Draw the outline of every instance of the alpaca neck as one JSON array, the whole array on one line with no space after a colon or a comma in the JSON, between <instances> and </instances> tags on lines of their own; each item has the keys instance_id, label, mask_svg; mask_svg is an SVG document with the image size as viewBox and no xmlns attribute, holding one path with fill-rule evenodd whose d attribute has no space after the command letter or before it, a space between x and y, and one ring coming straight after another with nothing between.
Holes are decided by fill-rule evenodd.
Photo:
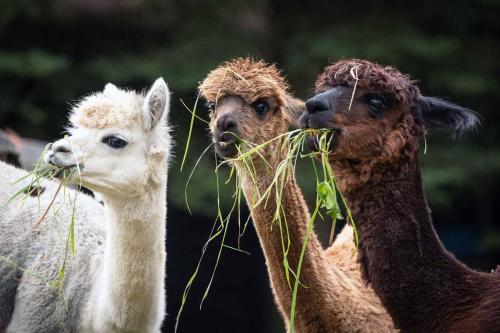
<instances>
[{"instance_id":1,"label":"alpaca neck","mask_svg":"<svg viewBox=\"0 0 500 333\"><path fill-rule=\"evenodd\" d=\"M441 317L450 314L455 310L451 304L463 302L466 295L459 290L469 287L476 290L468 295L478 295L477 286L473 288L477 278L476 274L460 263L446 251L435 232L424 192L416 147L408 145L404 148L398 161L370 165L354 164L348 165L344 162L333 162L332 165L340 181L341 190L345 194L360 236L360 246L359 257L365 279L370 282L385 306L391 314L397 326L407 331L430 331L437 328L423 325L440 322ZM464 312L469 309L461 308Z\"/></svg>"},{"instance_id":2,"label":"alpaca neck","mask_svg":"<svg viewBox=\"0 0 500 333\"><path fill-rule=\"evenodd\" d=\"M309 212L301 191L297 184L295 177L290 169L284 182L281 200L282 210L285 215L281 222L281 232L278 220L274 221L277 207L276 188L274 187L269 193L269 197L251 210L251 215L265 253L271 273L285 278L283 263L283 242L287 243L286 227L288 231L291 245L288 254L288 261L294 271L296 269L309 218ZM255 177L252 177L244 171L241 172L242 180L242 188L250 208L254 205L259 197L259 192L261 196L272 184L276 170L274 166L270 168L262 163L255 163ZM319 244L314 234L309 237L309 249L319 248ZM268 161L274 161L271 157ZM257 184L253 182L257 178ZM286 289L290 289L287 284Z\"/></svg>"},{"instance_id":3,"label":"alpaca neck","mask_svg":"<svg viewBox=\"0 0 500 333\"><path fill-rule=\"evenodd\" d=\"M136 331L147 332L159 329L147 326L158 322L158 316L163 316L165 261L166 257L165 243L166 227L166 179L162 179L159 184L148 186L148 192L140 196L124 198L103 197L106 220L106 241L102 265L95 279L96 285L91 300L93 304L96 321L100 326L98 330L107 331L113 329L125 329L129 331Z\"/></svg>"},{"instance_id":4,"label":"alpaca neck","mask_svg":"<svg viewBox=\"0 0 500 333\"><path fill-rule=\"evenodd\" d=\"M310 218L307 206L292 170L288 170L288 174L283 185L281 200L283 215L281 229L277 220L273 222L277 205L274 187L270 194L268 200L251 209L251 215L263 249L272 286L282 315L288 324L289 319L294 281L294 276L290 272L290 286L287 281L284 263L284 251L288 251L287 258L289 267L296 272L299 259L306 236L308 223ZM295 325L297 332L321 332L335 330L346 331L343 321L350 316L342 312L337 305L349 303L350 294L342 288L338 288L339 285L349 285L344 275L340 271L330 268L320 243L313 230L309 236L300 274L301 285L298 290ZM248 203L251 208L258 198L257 187L261 195L272 183L279 156L263 156L272 165L271 169L266 163L259 162L255 163L255 177L251 177L245 170L240 170L242 187ZM269 150L278 152L278 148ZM257 178L257 184L252 180ZM287 229L288 233L289 245L287 238Z\"/></svg>"}]
</instances>

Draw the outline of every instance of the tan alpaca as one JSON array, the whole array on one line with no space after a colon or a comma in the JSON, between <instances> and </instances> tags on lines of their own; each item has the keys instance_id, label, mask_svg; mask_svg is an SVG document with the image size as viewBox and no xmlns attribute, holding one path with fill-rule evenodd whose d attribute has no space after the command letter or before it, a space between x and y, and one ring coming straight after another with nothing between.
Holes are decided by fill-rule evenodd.
<instances>
[{"instance_id":1,"label":"tan alpaca","mask_svg":"<svg viewBox=\"0 0 500 333\"><path fill-rule=\"evenodd\" d=\"M275 66L246 59L238 59L225 63L211 72L198 88L211 109L211 129L217 153L225 159L236 156L237 137L258 144L285 133L296 120L304 106L302 102L287 95L287 84ZM299 287L295 324L296 331L301 333L336 332L396 332L392 321L371 288L364 285L356 259L351 227L346 227L329 249L324 250L315 234L311 235L304 259L300 280L305 287ZM292 293L286 278L283 263L282 237L276 224L271 228L276 205L273 191L266 205L261 204L250 210L265 256L275 299L288 328ZM295 271L309 220L309 212L301 191L291 171L285 181L282 201L291 241L288 257L290 267ZM255 162L257 186L261 192L271 184L274 172L257 157ZM237 165L245 196L250 207L254 206L256 198L255 184L242 166ZM273 170L286 153L280 148L280 142L276 141L261 152Z\"/></svg>"}]
</instances>

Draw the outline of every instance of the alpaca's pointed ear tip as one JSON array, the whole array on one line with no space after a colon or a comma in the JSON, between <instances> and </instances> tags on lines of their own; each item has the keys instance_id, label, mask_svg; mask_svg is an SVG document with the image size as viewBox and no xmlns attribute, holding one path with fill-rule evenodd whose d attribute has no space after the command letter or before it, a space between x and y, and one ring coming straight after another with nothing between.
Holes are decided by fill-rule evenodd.
<instances>
[{"instance_id":1,"label":"alpaca's pointed ear tip","mask_svg":"<svg viewBox=\"0 0 500 333\"><path fill-rule=\"evenodd\" d=\"M158 77L160 78L156 79L155 84L157 87L161 87L161 88L165 93L165 111L164 109L165 114L168 114L170 111L170 104L171 92L166 81L162 78L164 77Z\"/></svg>"},{"instance_id":2,"label":"alpaca's pointed ear tip","mask_svg":"<svg viewBox=\"0 0 500 333\"><path fill-rule=\"evenodd\" d=\"M170 92L168 88L167 84L162 77L158 77L150 88L145 97L143 108L145 122L146 128L150 129L156 126L156 125L162 117L166 117L170 111Z\"/></svg>"},{"instance_id":3,"label":"alpaca's pointed ear tip","mask_svg":"<svg viewBox=\"0 0 500 333\"><path fill-rule=\"evenodd\" d=\"M168 84L166 82L163 78L164 77L158 77L153 84L152 89L157 88L161 88L168 92L169 92Z\"/></svg>"},{"instance_id":4,"label":"alpaca's pointed ear tip","mask_svg":"<svg viewBox=\"0 0 500 333\"><path fill-rule=\"evenodd\" d=\"M117 86L116 86L112 83L107 83L104 88L103 93L105 94L109 94L118 90Z\"/></svg>"}]
</instances>

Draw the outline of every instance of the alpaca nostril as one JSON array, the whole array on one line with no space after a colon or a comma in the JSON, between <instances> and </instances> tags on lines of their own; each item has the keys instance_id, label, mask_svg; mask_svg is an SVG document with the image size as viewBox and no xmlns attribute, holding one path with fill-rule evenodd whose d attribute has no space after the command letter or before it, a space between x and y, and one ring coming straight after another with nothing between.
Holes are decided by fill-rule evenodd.
<instances>
[{"instance_id":1,"label":"alpaca nostril","mask_svg":"<svg viewBox=\"0 0 500 333\"><path fill-rule=\"evenodd\" d=\"M223 115L217 122L217 127L223 132L232 131L236 129L237 128L237 124L235 120L232 116L228 115Z\"/></svg>"},{"instance_id":2,"label":"alpaca nostril","mask_svg":"<svg viewBox=\"0 0 500 333\"><path fill-rule=\"evenodd\" d=\"M305 102L307 112L312 113L327 111L330 109L328 96L324 96L324 92L313 97L306 101L306 104Z\"/></svg>"},{"instance_id":3,"label":"alpaca nostril","mask_svg":"<svg viewBox=\"0 0 500 333\"><path fill-rule=\"evenodd\" d=\"M226 131L231 130L235 128L236 128L236 122L230 119L229 119L225 122L224 126Z\"/></svg>"},{"instance_id":4,"label":"alpaca nostril","mask_svg":"<svg viewBox=\"0 0 500 333\"><path fill-rule=\"evenodd\" d=\"M59 146L53 147L53 152L56 153L70 153L70 151L66 146L60 145Z\"/></svg>"}]
</instances>

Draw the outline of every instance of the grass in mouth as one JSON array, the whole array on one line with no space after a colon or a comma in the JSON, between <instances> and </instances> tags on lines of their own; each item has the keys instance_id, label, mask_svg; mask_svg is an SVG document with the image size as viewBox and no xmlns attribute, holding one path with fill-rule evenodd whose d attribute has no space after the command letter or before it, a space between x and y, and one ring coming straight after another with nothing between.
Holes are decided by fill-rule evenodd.
<instances>
[{"instance_id":1,"label":"grass in mouth","mask_svg":"<svg viewBox=\"0 0 500 333\"><path fill-rule=\"evenodd\" d=\"M300 281L300 275L306 250L315 220L319 216L324 219L319 210L324 209L332 224L329 240L330 245L333 241L333 237L336 224L339 219L343 219L341 205L345 208L346 214L353 227L356 246L358 242L358 234L350 211L344 198L338 188L335 176L330 166L328 156L328 146L333 137L330 129L297 129L280 135L261 144L255 144L239 138L238 152L237 157L221 161L215 156L216 167L214 171L217 182L217 215L207 241L203 246L200 258L193 273L190 277L183 293L181 304L176 320L175 331L178 329L181 315L191 287L197 276L208 247L213 242L220 237L219 249L213 271L200 303L200 309L208 294L211 286L224 248L246 253L240 247L240 239L243 235L249 222L250 216L243 224L240 216L241 196L242 198L241 173L245 172L255 187L254 197L249 199L249 207L250 211L261 205L267 205L273 197L275 201L275 208L271 228L278 227L281 238L282 258L285 275L292 293L289 331L293 333L294 329L295 312L299 287L306 287ZM283 189L289 175L295 173L296 162L300 159L311 159L316 177L316 194L315 207L307 224L306 232L297 266L295 271L289 266L288 255L291 244L286 217L282 203ZM219 172L224 165L230 168L230 175L223 185L228 185L234 177L234 191L232 195L233 203L228 213L223 215L221 204L221 188ZM274 169L262 155L262 150L271 144L278 143L284 157ZM225 243L227 232L231 218L236 211L238 226L238 246L231 246ZM255 164L258 160L260 168L263 164L273 178L269 186L264 189L259 188L258 184ZM188 152L190 139L195 118L208 122L196 115L197 99L194 106L191 110L183 103L192 116L183 159L183 166ZM307 136L315 136L318 148L316 152L304 153L304 144ZM187 180L185 191L186 204L189 210L188 197L188 190L189 182L200 161L213 144L211 144L203 152L196 162ZM315 160L319 161L319 171ZM295 277L293 284L291 276Z\"/></svg>"},{"instance_id":2,"label":"grass in mouth","mask_svg":"<svg viewBox=\"0 0 500 333\"><path fill-rule=\"evenodd\" d=\"M50 201L43 211L39 218L32 224L32 228L34 229L43 227L43 222L52 217L57 221L57 216L60 209L63 205L69 204L71 208L71 213L69 227L66 231L67 235L63 237L58 222L56 225L61 241L64 242L61 266L56 277L51 279L42 276L38 273L30 271L20 266L9 258L2 256L0 258L17 269L32 277L39 279L49 288L57 290L62 297L62 303L67 314L69 310L64 291L64 282L69 252L73 257L76 249L75 242L76 206L77 198L79 191L75 190L71 192L67 190L69 183L69 179L76 174L80 181L80 167L77 162L76 167L68 169L43 162L43 158L49 148L48 144L41 154L33 169L24 176L16 180L12 185L26 182L18 191L7 200L3 205L13 204L18 198L21 208L29 198L37 197L39 208L41 204L40 197L44 192L42 183L44 179L57 179L58 185ZM57 208L54 205L61 190L63 191L63 200ZM68 140L71 146L73 156L74 150L72 143Z\"/></svg>"}]
</instances>

